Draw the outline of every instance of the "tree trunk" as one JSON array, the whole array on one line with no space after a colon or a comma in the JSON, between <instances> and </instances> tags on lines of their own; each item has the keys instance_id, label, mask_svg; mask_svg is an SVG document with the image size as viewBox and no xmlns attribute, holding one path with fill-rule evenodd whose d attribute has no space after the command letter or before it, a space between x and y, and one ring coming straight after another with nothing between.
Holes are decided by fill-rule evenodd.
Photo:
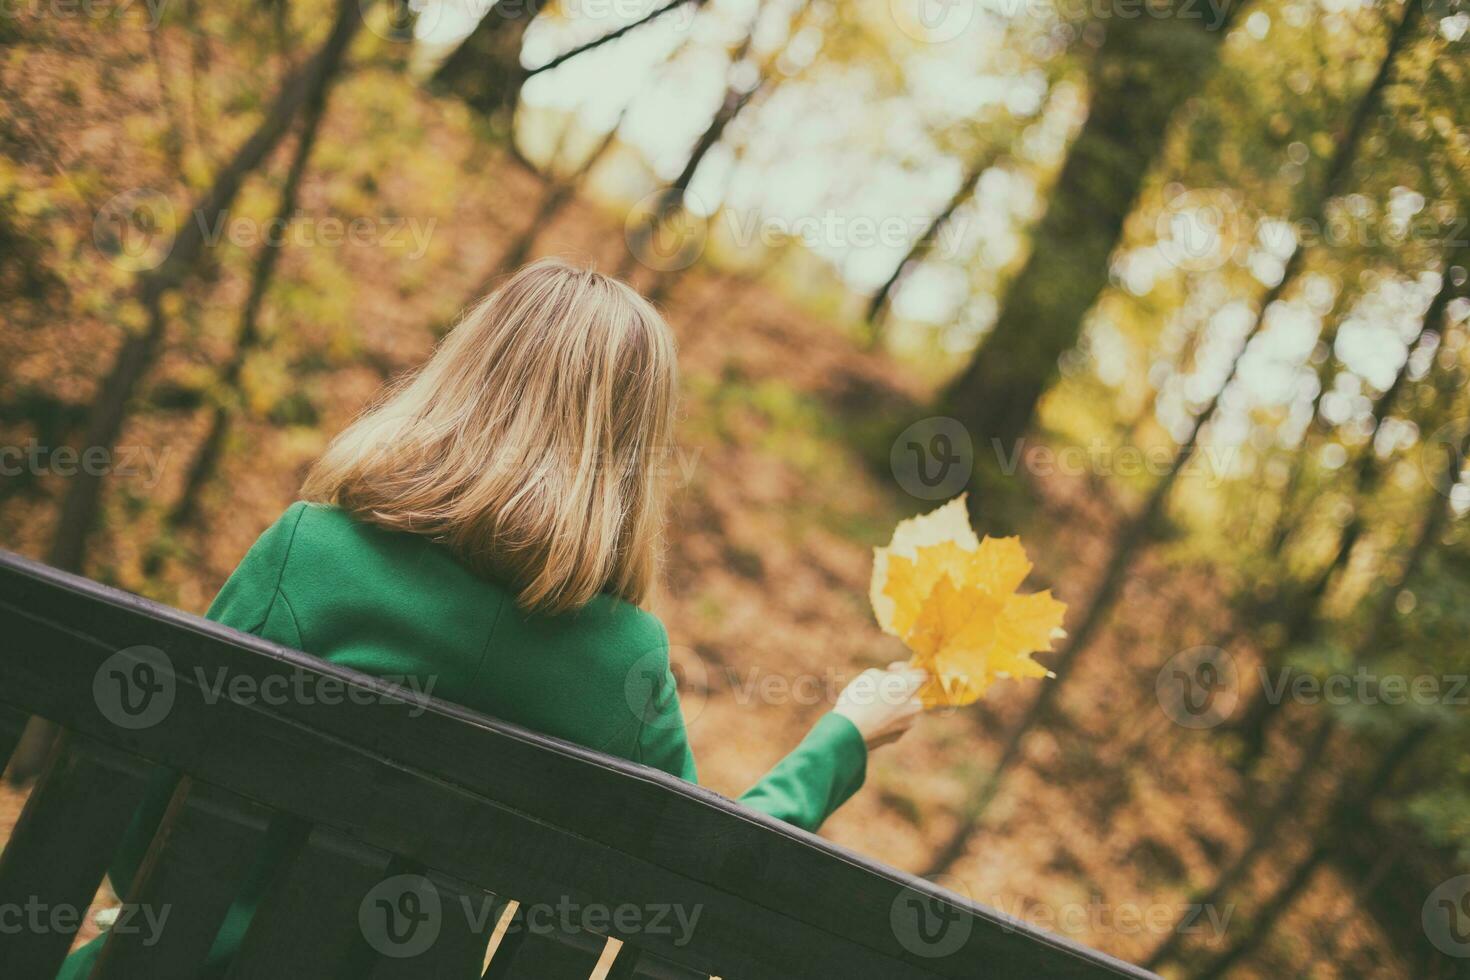
<instances>
[{"instance_id":1,"label":"tree trunk","mask_svg":"<svg viewBox=\"0 0 1470 980\"><path fill-rule=\"evenodd\" d=\"M945 208L933 218L922 234L918 237L887 279L871 297L865 317L870 326L874 342L879 337L891 298L897 287L929 254L956 211L972 197L979 180L995 163L995 156L989 155L974 164Z\"/></svg>"},{"instance_id":2,"label":"tree trunk","mask_svg":"<svg viewBox=\"0 0 1470 980\"><path fill-rule=\"evenodd\" d=\"M1209 886L1192 895L1187 903L1190 908L1212 909L1219 906L1228 895L1253 867L1256 860L1277 842L1281 823L1296 810L1312 776L1317 771L1336 729L1331 719L1325 719L1317 728L1315 734L1267 812L1258 820L1246 847L1214 880ZM1157 970L1159 966L1175 958L1186 936L1177 923L1166 939L1142 964L1147 970Z\"/></svg>"},{"instance_id":3,"label":"tree trunk","mask_svg":"<svg viewBox=\"0 0 1470 980\"><path fill-rule=\"evenodd\" d=\"M522 42L527 28L538 12L536 4L527 2L492 6L458 47L445 59L432 76L431 85L435 90L456 96L476 111L485 115L497 115L514 107L527 74L521 63Z\"/></svg>"},{"instance_id":4,"label":"tree trunk","mask_svg":"<svg viewBox=\"0 0 1470 980\"><path fill-rule=\"evenodd\" d=\"M1218 905L1236 884L1246 876L1255 860L1280 836L1280 826L1296 807L1307 780L1318 765L1337 726L1330 716L1321 722L1311 744L1304 752L1270 811L1258 824L1246 849L1196 900L1203 905ZM1403 566L1390 582L1380 589L1376 605L1369 616L1367 625L1353 650L1352 661L1355 665L1370 663L1381 648L1381 640L1395 613L1395 599L1415 575L1453 510L1437 493L1431 493L1428 511L1405 557ZM1174 931L1144 962L1145 968L1153 970L1177 957L1184 937L1180 932ZM1451 386L1457 383L1457 373L1451 373ZM1443 316L1443 306L1436 315Z\"/></svg>"},{"instance_id":5,"label":"tree trunk","mask_svg":"<svg viewBox=\"0 0 1470 980\"><path fill-rule=\"evenodd\" d=\"M1329 563L1304 587L1290 591L1285 603L1289 611L1283 639L1264 655L1265 666L1279 666L1284 653L1311 640L1320 623L1319 613L1333 581L1347 566L1366 527L1362 498L1384 477L1384 462L1373 448L1373 440L1408 380L1410 361L1408 355L1388 388L1376 399L1373 410L1374 427L1354 466L1350 488L1352 514L1339 536ZM1267 697L1264 688L1257 688L1252 701L1229 728L1243 739L1242 769L1253 765L1264 753L1267 734L1273 720L1278 716L1283 703ZM1414 342L1430 331L1443 334L1445 315L1452 300L1465 292L1464 284L1455 284L1450 270L1470 256L1470 248L1460 245L1446 252L1441 286L1426 310Z\"/></svg>"},{"instance_id":6,"label":"tree trunk","mask_svg":"<svg viewBox=\"0 0 1470 980\"><path fill-rule=\"evenodd\" d=\"M1057 358L1076 343L1085 315L1109 281L1110 258L1146 176L1163 145L1169 119L1186 98L1197 92L1216 62L1226 27L1208 30L1199 20L1174 16L1108 20L1106 38L1092 70L1089 114L1069 153L1034 236L1030 256L1010 286L995 325L966 369L952 382L944 398L945 412L965 424L978 444L998 445L1008 452L1030 426L1038 400L1057 375Z\"/></svg>"},{"instance_id":7,"label":"tree trunk","mask_svg":"<svg viewBox=\"0 0 1470 980\"><path fill-rule=\"evenodd\" d=\"M527 28L540 12L541 4L532 2L492 6L471 32L434 72L430 84L438 90L461 98L472 108L485 115L495 115L514 108L523 84L530 77L555 68L574 58L604 45L690 2L700 7L706 0L670 0L640 19L576 47L529 71L521 65L522 42Z\"/></svg>"},{"instance_id":8,"label":"tree trunk","mask_svg":"<svg viewBox=\"0 0 1470 980\"><path fill-rule=\"evenodd\" d=\"M513 272L527 260L542 230L551 223L564 207L574 199L579 188L615 143L624 113L573 173L563 178L554 177L543 195L536 212L524 230L497 263L496 269L482 284L478 295L483 295L496 277Z\"/></svg>"},{"instance_id":9,"label":"tree trunk","mask_svg":"<svg viewBox=\"0 0 1470 980\"><path fill-rule=\"evenodd\" d=\"M167 323L161 307L163 295L177 288L202 258L207 246L207 234L226 216L244 181L281 142L301 107L330 81L361 21L357 0L339 0L336 20L327 41L308 64L288 78L263 121L188 214L179 229L167 258L155 269L138 277L137 292L148 318L145 330L129 336L120 348L92 406L84 439L85 446L112 449L126 419L128 402L156 357ZM86 542L96 517L100 492L100 476L83 470L69 482L47 560L53 566L72 571L80 571Z\"/></svg>"},{"instance_id":10,"label":"tree trunk","mask_svg":"<svg viewBox=\"0 0 1470 980\"><path fill-rule=\"evenodd\" d=\"M627 251L616 273L621 278L628 278L647 253L648 248L664 224L684 206L688 189L705 157L723 138L725 131L767 83L769 77L763 74L754 87L744 92L732 87L727 88L722 102L707 127L693 147L680 174L658 194L646 217L629 232ZM748 34L732 61L738 63L749 49L752 37Z\"/></svg>"},{"instance_id":11,"label":"tree trunk","mask_svg":"<svg viewBox=\"0 0 1470 980\"><path fill-rule=\"evenodd\" d=\"M1387 791L1400 767L1405 763L1430 730L1427 725L1419 724L1405 732L1385 753L1367 779L1356 789L1344 787L1330 808L1334 818L1333 826L1281 886L1258 911L1245 935L1236 943L1194 975L1197 980L1215 980L1253 953L1310 882L1314 874L1340 843L1342 828L1366 817L1373 802Z\"/></svg>"},{"instance_id":12,"label":"tree trunk","mask_svg":"<svg viewBox=\"0 0 1470 980\"><path fill-rule=\"evenodd\" d=\"M249 291L241 316L232 357L221 372L218 381L219 387L237 398L240 379L249 356L261 343L258 319L285 244L274 245L268 242L263 245L254 262ZM190 464L183 489L165 520L171 531L188 525L197 519L202 491L212 478L220 460L235 406L220 402L213 411L209 430ZM304 109L297 145L281 189L279 202L272 227L286 228L297 209L300 187L321 126L334 76L328 76L321 87L313 92Z\"/></svg>"},{"instance_id":13,"label":"tree trunk","mask_svg":"<svg viewBox=\"0 0 1470 980\"><path fill-rule=\"evenodd\" d=\"M204 256L208 232L226 217L245 179L266 159L284 137L299 110L329 85L362 21L358 0L338 0L335 20L325 43L305 66L290 73L264 119L183 220L164 263L138 277L137 294L147 318L145 329L124 339L90 409L83 446L112 450L123 428L134 391L154 363L168 324L162 306L164 294L177 289ZM47 558L48 564L70 571L81 571L87 542L100 508L101 474L96 468L82 468L68 483ZM38 772L54 735L54 726L38 717L30 720L11 761L10 779L23 782Z\"/></svg>"},{"instance_id":14,"label":"tree trunk","mask_svg":"<svg viewBox=\"0 0 1470 980\"><path fill-rule=\"evenodd\" d=\"M1235 379L1243 355L1263 325L1271 305L1281 298L1303 268L1304 251L1300 248L1289 258L1281 279L1263 295L1254 324L1239 349L1223 384L1193 423L1168 472L1156 482L1142 508L1119 532L1111 556L1089 604L1052 667L1056 678L1041 683L1038 693L1004 748L996 766L961 807L959 825L937 852L928 873L933 874L946 870L965 853L1004 775L1020 756L1021 743L1034 725L1041 723L1112 608L1135 558L1152 536L1153 529L1162 516L1171 489L1196 452L1201 433L1215 415L1222 396ZM1374 115L1394 62L1417 17L1418 7L1409 3L1393 33L1378 72L1357 107L1348 129L1338 142L1323 185L1309 213L1319 223L1327 202L1339 193L1369 122Z\"/></svg>"}]
</instances>

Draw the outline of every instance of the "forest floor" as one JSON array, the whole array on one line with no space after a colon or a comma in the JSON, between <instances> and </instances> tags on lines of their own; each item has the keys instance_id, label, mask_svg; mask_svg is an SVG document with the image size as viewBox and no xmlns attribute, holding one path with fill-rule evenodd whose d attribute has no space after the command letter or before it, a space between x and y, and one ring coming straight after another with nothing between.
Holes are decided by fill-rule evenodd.
<instances>
[{"instance_id":1,"label":"forest floor","mask_svg":"<svg viewBox=\"0 0 1470 980\"><path fill-rule=\"evenodd\" d=\"M895 520L931 505L905 496L887 471L882 433L925 415L930 396L905 366L855 345L845 331L757 282L700 265L679 279L664 302L680 341L684 396L667 580L653 607L669 627L703 782L737 795L796 742L853 673L903 657L901 647L877 630L866 598L873 546L885 543ZM114 487L88 565L90 575L200 613L253 540L293 499L307 463L389 375L423 359L448 315L468 301L517 234L545 188L540 178L477 142L461 114L371 67L343 84L301 199L304 214L342 213L341 181L371 173L378 212L436 218L432 248L413 264L389 250L343 245L330 255L349 340L301 315L272 311L270 330L294 335L274 399L312 407L305 422L265 410L247 413L204 500L205 526L168 540L161 566L146 568L161 539L159 512L179 493L185 465L207 424L204 409L136 411L121 443L159 447L173 458L155 487ZM1154 702L1154 676L1172 653L1228 635L1231 612L1208 571L1145 560L1063 699L1066 726L1034 734L969 854L941 881L982 903L1126 959L1141 960L1185 910L1188 897L1245 843L1257 785L1238 775L1212 736L1173 725ZM906 870L921 870L954 825L956 808L995 755L1030 691L1003 681L981 706L927 718L915 734L873 757L867 786L823 828L832 840ZM129 157L126 119L158 110L156 95L138 84L102 84L109 70L125 82L147 69L136 52L109 62L67 56L63 46L0 66L11 136L35 136L61 166L105 174L58 222L86 241L96 198L146 183L153 160ZM1267 977L1404 977L1372 922L1353 910L1351 884L1323 873L1254 963L1235 975ZM69 315L4 329L0 403L38 391L84 406L121 335L104 311L73 306ZM1041 578L1078 612L1103 561L1121 503L1086 481L1052 477L1028 483L1037 513L1025 539ZM149 390L185 385L225 357L245 284L245 258L221 263L214 281L195 290L198 318L180 317ZM616 268L625 244L622 223L594 204L577 200L541 232L536 250ZM63 481L50 476L0 498L0 545L43 556ZM440 160L436 173L396 171L391 144L350 161L350 148L385 125L369 117L387 104L417 153ZM312 248L285 252L279 278L321 285L324 277ZM1253 883L1262 892L1309 842L1286 835ZM0 823L13 822L24 790L0 790ZM1252 903L1240 897L1232 915L1225 939L1238 936ZM448 179L454 192L426 197L423 184ZM1208 949L1212 926L1206 914L1193 949ZM1283 745L1267 766L1288 767L1292 750Z\"/></svg>"}]
</instances>

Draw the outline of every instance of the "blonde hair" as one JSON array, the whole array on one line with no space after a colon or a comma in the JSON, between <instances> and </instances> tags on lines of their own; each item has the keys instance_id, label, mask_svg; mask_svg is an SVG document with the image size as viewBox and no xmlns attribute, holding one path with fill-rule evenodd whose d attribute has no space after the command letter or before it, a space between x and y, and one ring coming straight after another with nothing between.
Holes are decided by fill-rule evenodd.
<instances>
[{"instance_id":1,"label":"blonde hair","mask_svg":"<svg viewBox=\"0 0 1470 980\"><path fill-rule=\"evenodd\" d=\"M364 522L435 538L470 569L514 587L520 607L545 614L576 609L604 590L641 604L653 586L659 557L665 493L656 456L667 451L672 433L677 360L671 331L653 306L627 284L554 259L527 265L470 310L419 370L394 386L336 437L309 473L302 489L303 499L338 505Z\"/></svg>"}]
</instances>

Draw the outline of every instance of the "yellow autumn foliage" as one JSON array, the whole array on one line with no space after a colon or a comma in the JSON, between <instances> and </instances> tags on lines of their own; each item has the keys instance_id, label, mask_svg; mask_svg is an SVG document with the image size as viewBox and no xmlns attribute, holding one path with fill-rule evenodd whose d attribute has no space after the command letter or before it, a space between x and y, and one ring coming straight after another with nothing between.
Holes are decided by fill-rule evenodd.
<instances>
[{"instance_id":1,"label":"yellow autumn foliage","mask_svg":"<svg viewBox=\"0 0 1470 980\"><path fill-rule=\"evenodd\" d=\"M933 675L920 694L927 707L967 705L979 699L997 678L1048 677L1048 671L1032 659L1034 652L1050 650L1053 637L1059 636L1066 607L1045 591L1026 595L1016 592L1032 568L1018 537L978 539L970 525L963 495L930 513L899 522L888 547L876 548L870 598L882 630L900 638L912 652L911 664Z\"/></svg>"}]
</instances>

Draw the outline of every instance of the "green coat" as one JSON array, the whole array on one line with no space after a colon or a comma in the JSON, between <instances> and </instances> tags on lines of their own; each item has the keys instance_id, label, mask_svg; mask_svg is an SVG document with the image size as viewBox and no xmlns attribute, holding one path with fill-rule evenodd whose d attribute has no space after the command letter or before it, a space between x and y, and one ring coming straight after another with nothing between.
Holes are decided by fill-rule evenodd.
<instances>
[{"instance_id":1,"label":"green coat","mask_svg":"<svg viewBox=\"0 0 1470 980\"><path fill-rule=\"evenodd\" d=\"M297 502L258 539L217 596L207 615L216 621L362 672L408 683L433 697L695 781L696 770L670 664L667 632L655 616L611 595L601 595L576 612L552 616L528 614L515 605L509 589L469 572L443 548L422 537L360 523L336 507ZM820 719L796 749L739 799L744 805L812 831L863 784L867 752L859 732L846 718L830 713ZM176 776L163 773L129 828L110 871L115 890L125 896L165 808ZM211 958L216 965L226 962L245 929L270 862L268 858L225 923ZM61 977L85 977L100 948L100 938L67 959ZM267 851L284 851L301 828L279 821Z\"/></svg>"}]
</instances>

